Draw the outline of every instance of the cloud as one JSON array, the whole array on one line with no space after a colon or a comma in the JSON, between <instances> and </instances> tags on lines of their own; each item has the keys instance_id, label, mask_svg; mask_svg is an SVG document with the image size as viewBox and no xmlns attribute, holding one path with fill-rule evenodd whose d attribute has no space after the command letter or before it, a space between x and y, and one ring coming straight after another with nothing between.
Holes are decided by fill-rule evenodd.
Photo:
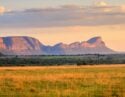
<instances>
[{"instance_id":1,"label":"cloud","mask_svg":"<svg viewBox=\"0 0 125 97\"><path fill-rule=\"evenodd\" d=\"M22 11L15 11L7 12L1 16L0 17L0 27L31 27L54 27L75 26L89 26L106 25L112 25L125 24L125 14L122 9L121 6L100 6L102 7L92 6L87 7L83 6L67 5L63 6L55 8L51 8L33 9L29 9Z\"/></svg>"},{"instance_id":2,"label":"cloud","mask_svg":"<svg viewBox=\"0 0 125 97\"><path fill-rule=\"evenodd\" d=\"M3 14L5 12L5 8L2 6L0 6L0 14Z\"/></svg>"},{"instance_id":3,"label":"cloud","mask_svg":"<svg viewBox=\"0 0 125 97\"><path fill-rule=\"evenodd\" d=\"M108 3L103 1L99 1L101 2L98 2L94 5L100 7L108 6Z\"/></svg>"}]
</instances>

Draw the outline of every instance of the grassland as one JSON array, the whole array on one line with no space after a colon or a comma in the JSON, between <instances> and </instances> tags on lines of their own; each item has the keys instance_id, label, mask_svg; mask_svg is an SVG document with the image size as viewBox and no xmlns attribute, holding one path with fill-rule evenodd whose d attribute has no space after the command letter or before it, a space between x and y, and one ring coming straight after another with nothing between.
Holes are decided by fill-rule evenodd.
<instances>
[{"instance_id":1,"label":"grassland","mask_svg":"<svg viewBox=\"0 0 125 97\"><path fill-rule=\"evenodd\" d=\"M0 97L125 97L125 65L102 65L100 66L58 66L49 67L51 66L45 67L0 67Z\"/></svg>"}]
</instances>

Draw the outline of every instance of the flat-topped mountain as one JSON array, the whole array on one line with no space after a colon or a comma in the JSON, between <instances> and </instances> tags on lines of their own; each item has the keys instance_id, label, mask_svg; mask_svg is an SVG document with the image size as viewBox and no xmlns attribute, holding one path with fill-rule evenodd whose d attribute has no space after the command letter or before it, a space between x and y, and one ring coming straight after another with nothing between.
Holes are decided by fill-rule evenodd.
<instances>
[{"instance_id":1,"label":"flat-topped mountain","mask_svg":"<svg viewBox=\"0 0 125 97\"><path fill-rule=\"evenodd\" d=\"M0 37L0 49L2 52L3 53L9 55L14 55L12 54L17 55L35 55L35 54L37 55L42 53L44 54L41 49L42 44L36 39L31 37L21 36L15 36L13 37Z\"/></svg>"},{"instance_id":2,"label":"flat-topped mountain","mask_svg":"<svg viewBox=\"0 0 125 97\"><path fill-rule=\"evenodd\" d=\"M11 55L68 55L85 54L104 54L115 53L114 51L106 46L104 42L101 38L102 37L96 37L89 39L91 40L80 42L76 42L69 44L59 43L53 46L48 46L44 45L38 40L34 38L25 36L14 36L10 37L0 37L0 52L4 53L2 54Z\"/></svg>"}]
</instances>

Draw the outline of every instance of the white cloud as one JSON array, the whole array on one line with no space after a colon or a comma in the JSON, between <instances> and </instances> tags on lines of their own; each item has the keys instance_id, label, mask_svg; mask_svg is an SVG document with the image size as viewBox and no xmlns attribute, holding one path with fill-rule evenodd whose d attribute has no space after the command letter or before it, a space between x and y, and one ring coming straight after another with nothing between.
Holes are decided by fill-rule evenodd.
<instances>
[{"instance_id":1,"label":"white cloud","mask_svg":"<svg viewBox=\"0 0 125 97\"><path fill-rule=\"evenodd\" d=\"M33 9L28 9L28 10L13 12L15 11L9 12L7 12L1 16L0 17L0 27L53 27L76 26L88 26L105 25L112 25L121 24L125 24L125 13L123 12L122 11L121 6L105 6L101 7L93 6L88 7L82 6L84 7L78 6L74 6L69 5L71 6L64 6L55 8L51 8Z\"/></svg>"}]
</instances>

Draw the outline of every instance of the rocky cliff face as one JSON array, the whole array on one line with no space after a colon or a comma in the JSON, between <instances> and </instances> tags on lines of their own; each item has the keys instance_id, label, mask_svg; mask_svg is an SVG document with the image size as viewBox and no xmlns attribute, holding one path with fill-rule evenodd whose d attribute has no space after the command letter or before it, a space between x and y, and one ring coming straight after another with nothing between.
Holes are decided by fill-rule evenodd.
<instances>
[{"instance_id":1,"label":"rocky cliff face","mask_svg":"<svg viewBox=\"0 0 125 97\"><path fill-rule=\"evenodd\" d=\"M69 44L59 43L54 46L46 46L42 44L36 39L31 37L21 36L19 37L0 37L0 51L5 54L10 55L67 55L84 54L95 54L99 53L103 54L114 53L114 51L110 49L105 45L104 41L102 41L101 37L95 37L87 41L80 42L76 42Z\"/></svg>"},{"instance_id":2,"label":"rocky cliff face","mask_svg":"<svg viewBox=\"0 0 125 97\"><path fill-rule=\"evenodd\" d=\"M1 37L0 40L0 50L3 51L4 54L10 54L25 55L40 54L44 53L41 49L42 44L37 40L33 38L29 37L22 36L20 37Z\"/></svg>"}]
</instances>

